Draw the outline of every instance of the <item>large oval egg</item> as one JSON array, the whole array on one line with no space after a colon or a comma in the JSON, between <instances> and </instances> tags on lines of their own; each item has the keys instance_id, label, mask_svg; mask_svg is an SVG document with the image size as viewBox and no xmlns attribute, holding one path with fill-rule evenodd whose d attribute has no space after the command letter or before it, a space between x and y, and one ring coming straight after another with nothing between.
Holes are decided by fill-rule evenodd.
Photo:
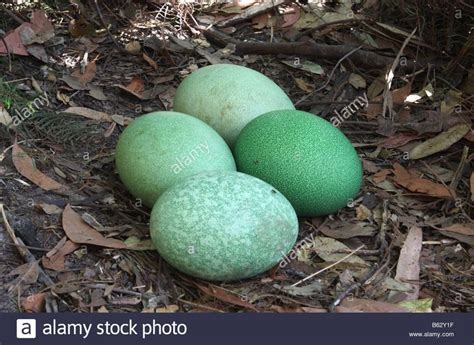
<instances>
[{"instance_id":1,"label":"large oval egg","mask_svg":"<svg viewBox=\"0 0 474 345\"><path fill-rule=\"evenodd\" d=\"M202 173L189 178L167 190L158 200L152 210L150 224L152 240L161 256L170 264L180 271L201 279L225 281L242 279L262 273L277 264L291 249L295 243L298 231L298 221L294 210L286 198L270 185L254 177L242 173L221 171Z\"/></svg>"},{"instance_id":2,"label":"large oval egg","mask_svg":"<svg viewBox=\"0 0 474 345\"><path fill-rule=\"evenodd\" d=\"M299 216L314 216L330 214L347 205L358 194L362 180L362 165L357 153L350 142L340 130L327 121L315 115L301 111L289 110L271 112L262 115L250 122L242 131L234 148L234 152L238 170L257 177L271 184L285 195L292 204Z\"/></svg>"},{"instance_id":3,"label":"large oval egg","mask_svg":"<svg viewBox=\"0 0 474 345\"><path fill-rule=\"evenodd\" d=\"M294 109L294 105L282 89L268 77L252 69L240 66L228 64L220 64L203 67L197 70L184 79L177 89L174 101L174 110L192 115L206 122L218 132L232 148L238 135L243 127L254 118L269 111L283 109Z\"/></svg>"},{"instance_id":4,"label":"large oval egg","mask_svg":"<svg viewBox=\"0 0 474 345\"><path fill-rule=\"evenodd\" d=\"M142 200L143 203L151 208L160 195L168 188L187 177L203 171L222 170L235 171L235 163L231 151L223 139L210 127L199 119L182 113L165 111L151 113L140 117L133 121L124 131L119 138L116 149L116 168L123 183L133 196Z\"/></svg>"}]
</instances>

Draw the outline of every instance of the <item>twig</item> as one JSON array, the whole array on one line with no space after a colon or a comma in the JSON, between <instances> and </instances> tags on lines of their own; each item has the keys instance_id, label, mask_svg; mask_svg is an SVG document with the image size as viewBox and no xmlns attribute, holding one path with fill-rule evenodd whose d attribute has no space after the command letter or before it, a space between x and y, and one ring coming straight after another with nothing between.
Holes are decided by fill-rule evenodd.
<instances>
[{"instance_id":1,"label":"twig","mask_svg":"<svg viewBox=\"0 0 474 345\"><path fill-rule=\"evenodd\" d=\"M216 308L208 307L210 306L203 305L189 301L185 300L181 298L177 298L177 300L185 304L188 304L197 307L209 310L214 312L223 313L224 313L223 311Z\"/></svg>"},{"instance_id":2,"label":"twig","mask_svg":"<svg viewBox=\"0 0 474 345\"><path fill-rule=\"evenodd\" d=\"M392 112L392 103L391 94L389 94L394 76L395 70L399 63L400 58L405 48L412 38L416 32L417 28L415 27L409 36L405 40L402 45L396 57L393 61L392 65L388 73L387 73L385 89L383 95L383 101L382 114L385 118L386 111L389 105L389 98L390 100L390 119L393 119Z\"/></svg>"},{"instance_id":3,"label":"twig","mask_svg":"<svg viewBox=\"0 0 474 345\"><path fill-rule=\"evenodd\" d=\"M353 291L360 288L361 287L373 276L377 273L378 268L378 264L375 264L374 266L360 282L355 283L350 286L339 295L333 302L329 307L329 312L333 312L336 307Z\"/></svg>"},{"instance_id":4,"label":"twig","mask_svg":"<svg viewBox=\"0 0 474 345\"><path fill-rule=\"evenodd\" d=\"M4 33L2 32L0 32L0 38L4 45L7 53L9 64L9 72L12 72L12 65L11 54L8 46L4 38Z\"/></svg>"},{"instance_id":5,"label":"twig","mask_svg":"<svg viewBox=\"0 0 474 345\"><path fill-rule=\"evenodd\" d=\"M93 1L96 8L98 15L99 13L99 18L102 25L103 25L114 44L120 52L126 53L128 54L129 52L118 43L115 38L110 31L109 28L104 19L97 0L95 0Z\"/></svg>"},{"instance_id":6,"label":"twig","mask_svg":"<svg viewBox=\"0 0 474 345\"><path fill-rule=\"evenodd\" d=\"M322 86L308 94L295 103L295 106L299 105L302 101L306 100L309 97L322 90L329 84L336 69L345 59L363 47L359 46L346 54L338 61L331 71L326 81Z\"/></svg>"},{"instance_id":7,"label":"twig","mask_svg":"<svg viewBox=\"0 0 474 345\"><path fill-rule=\"evenodd\" d=\"M349 254L345 256L339 260L328 266L316 272L297 282L291 285L290 287L294 287L300 284L329 269L342 262L350 257L356 253L364 247L366 245L362 245Z\"/></svg>"},{"instance_id":8,"label":"twig","mask_svg":"<svg viewBox=\"0 0 474 345\"><path fill-rule=\"evenodd\" d=\"M40 248L41 247L26 246L27 245L23 246L22 247L33 250L48 252L50 251L50 249ZM0 239L0 243L11 246L20 247L20 245L13 243L8 242Z\"/></svg>"},{"instance_id":9,"label":"twig","mask_svg":"<svg viewBox=\"0 0 474 345\"><path fill-rule=\"evenodd\" d=\"M4 209L4 205L0 203L0 210L7 232L17 247L20 254L26 262L30 263L37 262L37 260L31 252L26 247L22 240L18 238L15 234L13 229L9 223ZM48 286L54 285L54 283L49 276L45 273L43 269L38 265L38 271L39 273L38 280Z\"/></svg>"}]
</instances>

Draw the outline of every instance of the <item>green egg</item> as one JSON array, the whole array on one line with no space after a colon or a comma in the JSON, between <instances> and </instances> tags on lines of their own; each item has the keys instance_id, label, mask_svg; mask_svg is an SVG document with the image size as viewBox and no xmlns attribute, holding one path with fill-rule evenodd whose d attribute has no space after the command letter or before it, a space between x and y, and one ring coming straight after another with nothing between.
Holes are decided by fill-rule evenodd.
<instances>
[{"instance_id":1,"label":"green egg","mask_svg":"<svg viewBox=\"0 0 474 345\"><path fill-rule=\"evenodd\" d=\"M237 165L237 170L262 179L277 188L292 204L299 216L316 216L330 214L344 207L356 196L360 189L362 181L362 169L361 162L353 146L341 131L326 120L312 114L295 110L283 110L270 112L262 115L250 122L241 132L234 149L234 153Z\"/></svg>"},{"instance_id":2,"label":"green egg","mask_svg":"<svg viewBox=\"0 0 474 345\"><path fill-rule=\"evenodd\" d=\"M235 163L231 151L223 139L209 126L197 118L177 112L162 111L141 116L132 122L121 135L117 143L115 160L117 170L122 181L131 194L142 201L146 205L151 208L160 195L168 188L178 182L190 176L204 171L223 170L235 171Z\"/></svg>"},{"instance_id":3,"label":"green egg","mask_svg":"<svg viewBox=\"0 0 474 345\"><path fill-rule=\"evenodd\" d=\"M252 69L240 66L228 64L218 64L204 67L197 70L184 79L177 89L174 101L174 110L192 115L204 121L216 130L232 148L239 133L246 124L261 114L274 110L285 109L294 109L294 105L282 89L270 79L264 75Z\"/></svg>"},{"instance_id":4,"label":"green egg","mask_svg":"<svg viewBox=\"0 0 474 345\"><path fill-rule=\"evenodd\" d=\"M298 232L298 222L296 214L288 200L272 186L254 177L242 173L227 171L201 173L189 178L167 190L158 200L152 210L150 222L151 236L157 250L166 261L177 269L192 276L207 280L230 281L254 276L267 270L277 264L291 249L295 243Z\"/></svg>"}]
</instances>

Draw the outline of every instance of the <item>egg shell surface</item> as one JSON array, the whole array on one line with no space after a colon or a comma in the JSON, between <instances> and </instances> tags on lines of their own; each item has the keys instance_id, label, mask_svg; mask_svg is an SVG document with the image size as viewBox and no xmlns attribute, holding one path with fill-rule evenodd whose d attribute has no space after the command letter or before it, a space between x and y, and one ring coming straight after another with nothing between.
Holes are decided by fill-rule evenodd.
<instances>
[{"instance_id":1,"label":"egg shell surface","mask_svg":"<svg viewBox=\"0 0 474 345\"><path fill-rule=\"evenodd\" d=\"M361 161L351 143L341 131L329 122L315 115L306 112L294 110L283 110L270 112L262 115L250 122L242 131L235 145L234 152L238 171L260 178L272 185L288 198L299 216L318 216L333 213L349 204L360 190L362 179L362 168Z\"/></svg>"},{"instance_id":2,"label":"egg shell surface","mask_svg":"<svg viewBox=\"0 0 474 345\"><path fill-rule=\"evenodd\" d=\"M180 271L195 277L208 280L229 281L252 277L269 269L278 263L294 246L298 232L298 222L296 213L287 199L270 185L254 177L242 173L227 171L201 173L189 178L167 190L158 200L152 210L150 222L151 236L157 250L166 261Z\"/></svg>"},{"instance_id":3,"label":"egg shell surface","mask_svg":"<svg viewBox=\"0 0 474 345\"><path fill-rule=\"evenodd\" d=\"M209 126L197 118L177 112L164 111L152 113L138 117L121 134L117 143L115 160L117 170L122 181L131 194L142 201L146 205L151 208L160 195L168 188L174 184L192 175L205 171L222 170L235 171L235 162L229 148L223 139Z\"/></svg>"},{"instance_id":4,"label":"egg shell surface","mask_svg":"<svg viewBox=\"0 0 474 345\"><path fill-rule=\"evenodd\" d=\"M174 110L192 115L204 121L217 131L232 148L239 133L246 124L261 114L274 110L283 109L294 109L294 105L282 89L274 82L263 74L252 69L241 66L229 64L219 64L203 67L193 72L183 80L177 89L174 99Z\"/></svg>"}]
</instances>

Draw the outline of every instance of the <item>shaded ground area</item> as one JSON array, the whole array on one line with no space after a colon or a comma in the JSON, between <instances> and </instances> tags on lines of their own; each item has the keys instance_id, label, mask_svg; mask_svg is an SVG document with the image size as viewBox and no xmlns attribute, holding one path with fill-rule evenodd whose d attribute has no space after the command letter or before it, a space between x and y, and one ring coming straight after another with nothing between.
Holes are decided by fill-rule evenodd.
<instances>
[{"instance_id":1,"label":"shaded ground area","mask_svg":"<svg viewBox=\"0 0 474 345\"><path fill-rule=\"evenodd\" d=\"M474 253L473 196L474 191L472 118L474 102L473 35L471 27L474 8L461 0L447 4L441 1L374 2L319 5L288 1L234 3L209 6L192 4L180 5L160 1L108 2L97 7L94 1L67 3L51 0L40 5L22 7L5 3L0 6L0 147L0 204L4 205L0 225L0 311L145 311L149 312L230 311L313 312L340 311L472 311L474 304L472 257ZM212 284L179 274L150 249L148 233L149 210L127 193L114 170L114 150L118 135L133 118L147 112L172 109L174 92L181 80L199 67L217 63L232 63L250 67L270 77L286 91L298 109L318 114L340 128L355 146L364 164L364 183L358 198L334 215L300 220L300 241L282 266L252 279L232 283Z\"/></svg>"}]
</instances>

